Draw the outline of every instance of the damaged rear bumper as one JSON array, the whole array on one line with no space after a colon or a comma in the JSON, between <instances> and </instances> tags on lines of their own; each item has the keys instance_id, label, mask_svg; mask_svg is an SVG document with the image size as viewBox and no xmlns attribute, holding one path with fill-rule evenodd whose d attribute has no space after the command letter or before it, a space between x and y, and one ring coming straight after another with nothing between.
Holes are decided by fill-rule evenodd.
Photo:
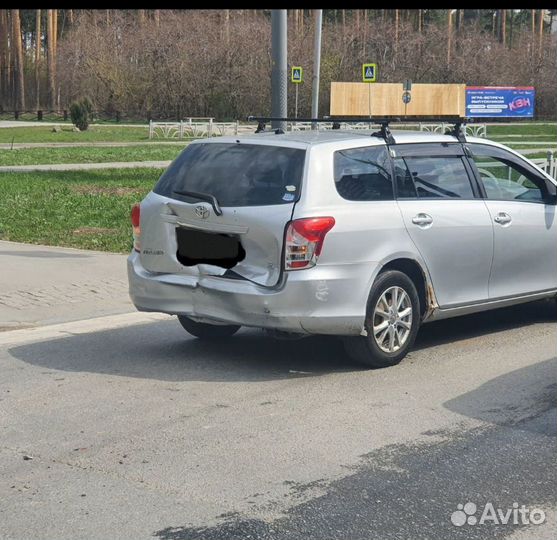
<instances>
[{"instance_id":1,"label":"damaged rear bumper","mask_svg":"<svg viewBox=\"0 0 557 540\"><path fill-rule=\"evenodd\" d=\"M127 259L130 297L138 310L189 316L201 322L229 324L273 329L290 332L314 334L359 335L364 327L365 310L369 284L369 265L316 266L310 269L287 273L277 288L266 288L244 280L236 280L207 275L202 277L174 274L159 274L146 271L141 264L137 253L133 252Z\"/></svg>"}]
</instances>

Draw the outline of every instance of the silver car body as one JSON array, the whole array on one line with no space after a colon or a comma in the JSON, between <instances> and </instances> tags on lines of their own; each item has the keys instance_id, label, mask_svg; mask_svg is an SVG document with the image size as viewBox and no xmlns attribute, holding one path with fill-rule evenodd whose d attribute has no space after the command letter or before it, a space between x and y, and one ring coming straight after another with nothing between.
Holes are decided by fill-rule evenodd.
<instances>
[{"instance_id":1,"label":"silver car body","mask_svg":"<svg viewBox=\"0 0 557 540\"><path fill-rule=\"evenodd\" d=\"M300 148L306 151L301 191L297 202L272 206L223 207L220 217L208 202L190 203L151 192L141 203L141 252L132 251L128 259L130 295L137 310L186 315L199 322L252 326L297 333L351 335L363 334L367 300L375 278L386 265L409 261L421 270L425 292L424 322L557 295L557 232L556 205L529 202L488 200L479 195L469 199L399 199L379 201L353 201L342 198L334 186L333 153L340 150L386 145L383 139L354 132L318 131L280 134L264 133L240 137L220 137L191 144L242 143ZM246 253L246 258L235 266L233 276L222 268L207 264L184 266L177 260L176 227L238 235ZM315 266L302 270L284 271L283 250L285 227L291 219L333 215L336 223L326 236L321 254ZM459 145L451 135L393 131L396 143L389 148L391 156L396 156L399 145L440 144ZM468 138L468 142L501 149L528 163L551 185L556 185L551 177L511 149L485 139ZM509 222L500 223L503 215L513 217Z\"/></svg>"}]
</instances>

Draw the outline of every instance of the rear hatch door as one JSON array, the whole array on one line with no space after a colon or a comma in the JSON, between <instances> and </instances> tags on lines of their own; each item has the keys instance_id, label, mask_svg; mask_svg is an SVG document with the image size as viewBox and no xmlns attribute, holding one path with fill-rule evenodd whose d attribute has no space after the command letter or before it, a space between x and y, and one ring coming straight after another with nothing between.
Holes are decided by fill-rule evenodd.
<instances>
[{"instance_id":1,"label":"rear hatch door","mask_svg":"<svg viewBox=\"0 0 557 540\"><path fill-rule=\"evenodd\" d=\"M195 275L212 275L250 280L260 285L272 287L279 281L282 268L282 251L285 226L292 216L293 209L301 190L306 156L305 145L288 142L288 146L264 139L260 142L234 140L227 142L198 142L190 144L166 170L152 192L141 204L141 262L146 269L153 272Z\"/></svg>"}]
</instances>

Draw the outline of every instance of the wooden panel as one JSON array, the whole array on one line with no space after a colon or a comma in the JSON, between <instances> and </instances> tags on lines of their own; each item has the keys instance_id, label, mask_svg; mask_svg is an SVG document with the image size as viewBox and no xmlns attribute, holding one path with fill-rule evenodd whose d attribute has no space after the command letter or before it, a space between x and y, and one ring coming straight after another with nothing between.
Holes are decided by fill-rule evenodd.
<instances>
[{"instance_id":1,"label":"wooden panel","mask_svg":"<svg viewBox=\"0 0 557 540\"><path fill-rule=\"evenodd\" d=\"M412 99L405 110L405 106L402 101L403 85L399 83L353 83L331 82L330 114L334 116L383 116L399 115L420 116L465 116L465 84L412 84Z\"/></svg>"}]
</instances>

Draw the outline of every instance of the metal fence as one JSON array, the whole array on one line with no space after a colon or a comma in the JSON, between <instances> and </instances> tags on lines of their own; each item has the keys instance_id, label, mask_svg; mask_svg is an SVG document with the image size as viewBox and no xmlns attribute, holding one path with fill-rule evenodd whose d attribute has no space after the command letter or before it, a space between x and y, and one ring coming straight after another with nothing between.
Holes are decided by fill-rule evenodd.
<instances>
[{"instance_id":1,"label":"metal fence","mask_svg":"<svg viewBox=\"0 0 557 540\"><path fill-rule=\"evenodd\" d=\"M176 122L156 122L151 120L149 123L149 138L176 138L180 139L187 138L197 138L227 135L236 135L240 133L253 131L254 127L252 125L246 126L240 126L239 121L233 122L215 122L213 118L196 118L192 117Z\"/></svg>"},{"instance_id":2,"label":"metal fence","mask_svg":"<svg viewBox=\"0 0 557 540\"><path fill-rule=\"evenodd\" d=\"M454 124L444 123L435 123L434 124L428 123L419 123L419 130L422 131L440 133L444 134L447 129L451 129ZM466 135L470 136L486 138L487 136L487 128L486 124L465 124L464 126Z\"/></svg>"}]
</instances>

